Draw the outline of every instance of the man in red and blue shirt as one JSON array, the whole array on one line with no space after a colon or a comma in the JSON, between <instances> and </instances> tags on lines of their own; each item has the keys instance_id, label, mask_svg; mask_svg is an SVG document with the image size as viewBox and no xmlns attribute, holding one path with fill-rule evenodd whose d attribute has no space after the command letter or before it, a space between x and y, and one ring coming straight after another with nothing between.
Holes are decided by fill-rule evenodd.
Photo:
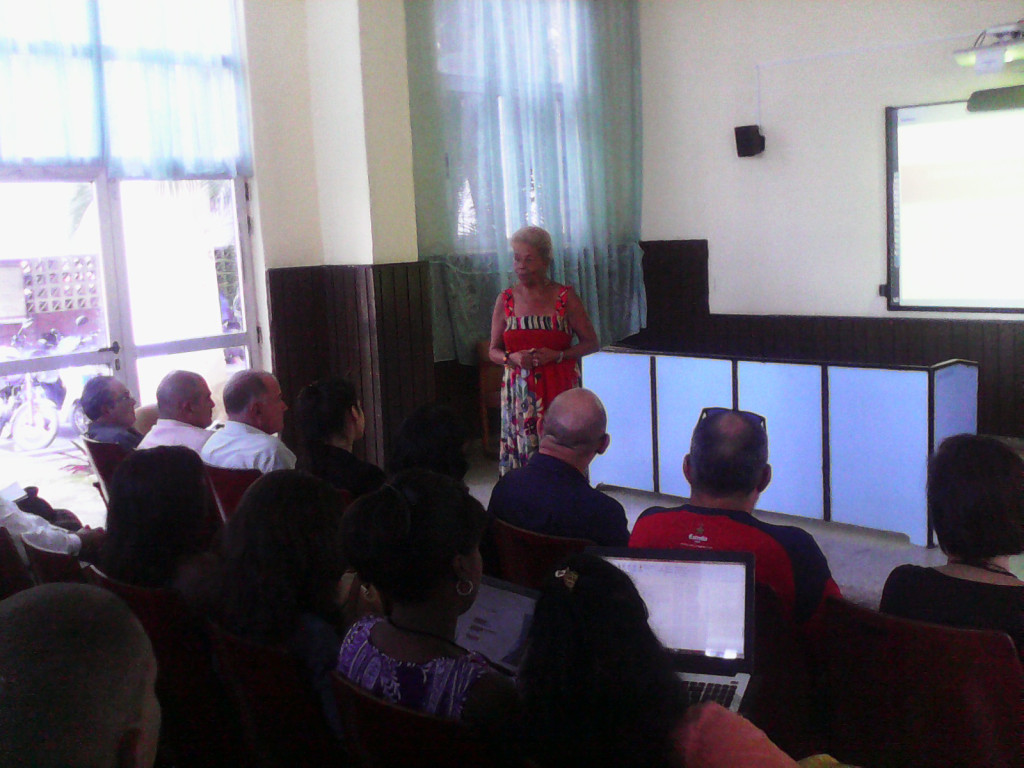
<instances>
[{"instance_id":1,"label":"man in red and blue shirt","mask_svg":"<svg viewBox=\"0 0 1024 768\"><path fill-rule=\"evenodd\" d=\"M689 503L676 508L651 507L644 512L633 526L629 547L673 549L677 548L722 551L746 551L755 553L755 579L772 587L797 623L804 624L819 612L827 595L840 596L840 591L833 579L826 559L811 535L800 528L769 524L756 519L752 515L760 495L771 481L771 468L768 462L768 439L763 417L749 412L720 408L705 408L694 430L689 454L684 458L683 472L692 489Z\"/></svg>"}]
</instances>

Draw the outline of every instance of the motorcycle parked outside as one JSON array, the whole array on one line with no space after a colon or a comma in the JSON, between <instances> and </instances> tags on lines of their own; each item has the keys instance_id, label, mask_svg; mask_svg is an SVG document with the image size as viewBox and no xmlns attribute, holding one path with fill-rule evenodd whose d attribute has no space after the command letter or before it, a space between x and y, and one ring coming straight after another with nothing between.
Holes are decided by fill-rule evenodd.
<instances>
[{"instance_id":1,"label":"motorcycle parked outside","mask_svg":"<svg viewBox=\"0 0 1024 768\"><path fill-rule=\"evenodd\" d=\"M0 439L11 438L18 449L29 451L48 447L54 441L62 423L73 427L78 435L85 432L87 421L80 403L81 388L93 374L90 367L66 369L74 373L73 384L76 389L71 398L60 371L18 374L0 378ZM13 337L9 346L0 347L0 360L19 360L43 355L72 353L81 346L84 338L80 335L64 336L54 328L39 340L40 348L32 350L26 341L26 331L32 326L32 319L26 319ZM75 322L80 327L87 320L82 317Z\"/></svg>"},{"instance_id":2,"label":"motorcycle parked outside","mask_svg":"<svg viewBox=\"0 0 1024 768\"><path fill-rule=\"evenodd\" d=\"M60 416L59 408L49 399L31 373L7 376L0 387L0 438L11 438L18 449L27 451L36 450L48 447L56 437L59 428Z\"/></svg>"}]
</instances>

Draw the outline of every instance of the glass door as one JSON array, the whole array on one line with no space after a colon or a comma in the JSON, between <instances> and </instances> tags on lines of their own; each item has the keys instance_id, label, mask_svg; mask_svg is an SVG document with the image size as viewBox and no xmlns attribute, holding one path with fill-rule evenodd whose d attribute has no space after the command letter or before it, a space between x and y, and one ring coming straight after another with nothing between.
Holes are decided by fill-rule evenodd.
<instances>
[{"instance_id":1,"label":"glass door","mask_svg":"<svg viewBox=\"0 0 1024 768\"><path fill-rule=\"evenodd\" d=\"M97 374L114 375L126 384L141 406L155 404L156 385L170 369L188 369L205 376L219 405L224 382L235 371L249 366L256 346L253 281L250 267L246 183L235 179L109 182L102 173L50 174L33 171L34 176L0 179L0 456L0 490L12 483L40 486L40 493L54 505L68 507L89 524L102 525L105 512L76 441L86 424L79 400L85 381Z\"/></svg>"},{"instance_id":2,"label":"glass door","mask_svg":"<svg viewBox=\"0 0 1024 768\"><path fill-rule=\"evenodd\" d=\"M3 457L0 487L39 485L43 496L59 507L81 498L86 518L102 509L79 451L73 444L86 424L79 401L84 382L96 374L110 374L116 365L118 347L110 330L119 326L117 288L104 244L110 242L110 219L104 178L87 174L65 180L0 181L0 453Z\"/></svg>"},{"instance_id":3,"label":"glass door","mask_svg":"<svg viewBox=\"0 0 1024 768\"><path fill-rule=\"evenodd\" d=\"M225 179L174 181L120 181L116 195L122 258L128 304L124 356L129 365L128 385L143 404L155 402L155 389L161 378L172 369L187 369L205 377L219 406L224 382L236 371L250 366L250 350L255 348L255 325L248 320L253 303L252 280L248 270L248 231L238 223L248 221L244 182Z\"/></svg>"}]
</instances>

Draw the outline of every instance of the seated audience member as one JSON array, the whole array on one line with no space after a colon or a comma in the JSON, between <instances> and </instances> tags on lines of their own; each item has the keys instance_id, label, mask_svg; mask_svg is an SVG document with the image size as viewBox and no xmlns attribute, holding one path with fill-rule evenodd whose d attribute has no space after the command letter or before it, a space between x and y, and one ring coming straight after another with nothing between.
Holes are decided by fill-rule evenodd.
<instances>
[{"instance_id":1,"label":"seated audience member","mask_svg":"<svg viewBox=\"0 0 1024 768\"><path fill-rule=\"evenodd\" d=\"M416 468L429 470L462 481L469 467L464 451L466 436L464 427L451 408L441 404L428 404L418 408L403 421L386 467L387 475L393 476L405 470Z\"/></svg>"},{"instance_id":2,"label":"seated audience member","mask_svg":"<svg viewBox=\"0 0 1024 768\"><path fill-rule=\"evenodd\" d=\"M154 690L157 667L151 645L143 628L125 604L111 593L85 584L47 584L23 591L0 603L0 763L7 768L149 768L154 762L162 714Z\"/></svg>"},{"instance_id":3,"label":"seated audience member","mask_svg":"<svg viewBox=\"0 0 1024 768\"><path fill-rule=\"evenodd\" d=\"M22 542L22 537L31 544L42 549L74 555L87 562L96 562L100 554L106 534L104 528L92 529L85 526L73 532L49 522L38 515L23 511L13 502L0 498L0 526L8 530L23 560L27 563L27 559Z\"/></svg>"},{"instance_id":4,"label":"seated audience member","mask_svg":"<svg viewBox=\"0 0 1024 768\"><path fill-rule=\"evenodd\" d=\"M326 716L335 734L342 735L330 680L337 662L341 638L361 608L359 586L347 572L341 539L341 522L344 509L342 496L327 483L303 471L274 471L257 480L247 491L223 532L220 548L220 560L211 590L217 593L210 608L217 623L230 632L255 643L285 647L302 663L310 684L322 702Z\"/></svg>"},{"instance_id":5,"label":"seated audience member","mask_svg":"<svg viewBox=\"0 0 1024 768\"><path fill-rule=\"evenodd\" d=\"M135 449L142 439L142 435L135 429L135 406L136 402L125 385L111 376L96 376L88 381L83 388L81 402L84 413L91 422L85 434L88 438L100 442L115 443L127 449Z\"/></svg>"},{"instance_id":6,"label":"seated audience member","mask_svg":"<svg viewBox=\"0 0 1024 768\"><path fill-rule=\"evenodd\" d=\"M492 492L488 509L489 513L513 525L543 534L588 539L602 546L626 546L629 535L624 509L618 501L591 487L586 474L592 460L607 449L610 439L606 431L607 417L601 400L589 390L578 388L560 393L548 406L543 423L539 451L531 457L525 466L511 471L499 479Z\"/></svg>"},{"instance_id":7,"label":"seated audience member","mask_svg":"<svg viewBox=\"0 0 1024 768\"><path fill-rule=\"evenodd\" d=\"M216 530L214 524L219 515L199 455L184 446L161 446L134 452L118 466L111 481L107 520L107 537L104 543L101 568L108 577L133 585L150 588L174 588L182 568L190 565L209 548Z\"/></svg>"},{"instance_id":8,"label":"seated audience member","mask_svg":"<svg viewBox=\"0 0 1024 768\"><path fill-rule=\"evenodd\" d=\"M353 444L363 437L365 418L354 387L347 379L333 377L309 385L300 392L296 404L298 424L305 442L306 460L301 467L332 484L336 488L347 491L355 498L378 488L384 481L384 473L380 468L353 455Z\"/></svg>"},{"instance_id":9,"label":"seated audience member","mask_svg":"<svg viewBox=\"0 0 1024 768\"><path fill-rule=\"evenodd\" d=\"M768 436L763 418L757 414L721 408L704 408L693 432L689 454L684 458L683 472L691 487L690 503L674 508L651 507L641 514L634 526L629 547L754 552L756 559L754 579L771 587L799 624L817 616L827 595L839 596L840 592L831 575L827 560L810 534L797 527L768 524L752 517L758 499L771 480L771 468L768 462Z\"/></svg>"},{"instance_id":10,"label":"seated audience member","mask_svg":"<svg viewBox=\"0 0 1024 768\"><path fill-rule=\"evenodd\" d=\"M938 542L947 559L946 565L930 568L908 565L899 566L888 576L881 599L880 611L907 618L964 628L993 629L1007 632L1017 645L1018 652L1024 653L1024 583L1009 570L1009 556L1024 552L1024 461L1008 447L993 438L964 434L945 439L929 462L927 486L928 507Z\"/></svg>"},{"instance_id":11,"label":"seated audience member","mask_svg":"<svg viewBox=\"0 0 1024 768\"><path fill-rule=\"evenodd\" d=\"M222 429L216 431L206 442L201 453L203 460L210 465L228 468L254 468L266 473L279 469L294 469L296 460L295 454L275 436L284 427L284 413L288 407L283 401L280 387L275 377L267 372L251 370L235 373L225 385L223 397L228 420Z\"/></svg>"},{"instance_id":12,"label":"seated audience member","mask_svg":"<svg viewBox=\"0 0 1024 768\"><path fill-rule=\"evenodd\" d=\"M366 617L356 622L343 640L336 671L372 693L391 702L440 717L458 719L486 728L500 724L514 709L517 697L510 679L494 670L483 656L466 651L455 643L457 618L474 603L483 570L479 544L487 519L484 508L458 480L423 470L411 470L398 475L380 489L353 502L343 519L343 541L347 557L360 576L378 589L390 615Z\"/></svg>"},{"instance_id":13,"label":"seated audience member","mask_svg":"<svg viewBox=\"0 0 1024 768\"><path fill-rule=\"evenodd\" d=\"M185 446L199 454L212 433L206 429L211 424L214 405L210 390L204 378L198 374L186 371L172 371L163 378L157 389L158 419L142 440L138 447L144 449L160 446Z\"/></svg>"},{"instance_id":14,"label":"seated audience member","mask_svg":"<svg viewBox=\"0 0 1024 768\"><path fill-rule=\"evenodd\" d=\"M215 621L228 632L255 643L284 647L298 659L334 733L342 738L342 728L331 684L342 636L359 612L367 609L367 588L361 588L347 569L341 543L341 521L345 503L338 491L328 483L303 471L281 470L266 474L251 485L224 529L219 548L219 560L206 599Z\"/></svg>"},{"instance_id":15,"label":"seated audience member","mask_svg":"<svg viewBox=\"0 0 1024 768\"><path fill-rule=\"evenodd\" d=\"M548 580L537 603L519 680L523 703L522 733L527 755L542 765L563 768L587 768L591 766L709 768L796 766L765 734L743 718L712 702L687 707L687 698L666 651L649 628L647 608L628 575L593 554L575 554Z\"/></svg>"}]
</instances>

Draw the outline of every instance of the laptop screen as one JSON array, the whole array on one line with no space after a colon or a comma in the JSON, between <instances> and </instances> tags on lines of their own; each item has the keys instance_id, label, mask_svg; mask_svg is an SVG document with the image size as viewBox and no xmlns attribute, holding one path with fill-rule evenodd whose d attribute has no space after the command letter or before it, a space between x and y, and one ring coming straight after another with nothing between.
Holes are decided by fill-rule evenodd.
<instances>
[{"instance_id":1,"label":"laptop screen","mask_svg":"<svg viewBox=\"0 0 1024 768\"><path fill-rule=\"evenodd\" d=\"M629 575L648 608L650 628L665 647L677 654L725 660L742 660L750 656L752 639L748 620L752 613L753 577L753 556L747 553L728 553L685 550L630 550L597 548L593 551Z\"/></svg>"},{"instance_id":2,"label":"laptop screen","mask_svg":"<svg viewBox=\"0 0 1024 768\"><path fill-rule=\"evenodd\" d=\"M468 650L481 653L494 663L513 673L517 671L525 649L526 639L532 620L538 592L483 575L477 597L470 609L459 617L456 633L456 642Z\"/></svg>"}]
</instances>

